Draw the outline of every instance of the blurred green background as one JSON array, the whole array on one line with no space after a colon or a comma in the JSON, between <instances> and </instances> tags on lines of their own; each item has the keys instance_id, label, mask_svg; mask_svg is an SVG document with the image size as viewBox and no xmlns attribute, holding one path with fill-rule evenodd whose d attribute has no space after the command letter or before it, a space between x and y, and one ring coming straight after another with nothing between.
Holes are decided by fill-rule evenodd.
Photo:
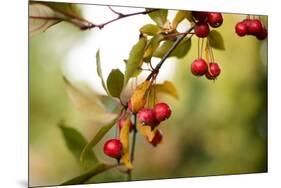
<instances>
[{"instance_id":1,"label":"blurred green background","mask_svg":"<svg viewBox=\"0 0 281 188\"><path fill-rule=\"evenodd\" d=\"M198 79L190 73L190 64L196 58L197 50L197 38L193 37L193 46L188 55L178 61L176 73L173 77L173 81L177 87L180 99L162 98L170 104L174 112L171 118L160 126L164 136L163 143L155 148L146 142L142 136L138 135L136 155L134 165L133 179L137 180L231 174L266 172L267 168L267 41L260 42L253 37L239 38L234 31L234 25L246 16L225 14L224 24L218 29L222 33L225 43L226 51L214 50L215 59L220 64L222 72L217 81L213 82L203 78ZM63 119L72 127L76 128L89 140L101 126L94 124L82 117L80 113L73 107L67 95L62 77L63 73L61 67L65 60L65 54L70 50L72 46L82 40L86 40L87 35L69 24L62 23L43 34L30 38L29 43L29 102L30 106L29 113L29 174L31 186L50 185L57 185L68 179L78 175L83 171L66 146L61 132L56 123ZM125 181L125 176L117 170L113 169L95 177L89 182ZM112 129L94 150L103 161L114 162L105 156L101 153L104 140L115 134ZM95 69L92 74L96 74Z\"/></svg>"}]
</instances>

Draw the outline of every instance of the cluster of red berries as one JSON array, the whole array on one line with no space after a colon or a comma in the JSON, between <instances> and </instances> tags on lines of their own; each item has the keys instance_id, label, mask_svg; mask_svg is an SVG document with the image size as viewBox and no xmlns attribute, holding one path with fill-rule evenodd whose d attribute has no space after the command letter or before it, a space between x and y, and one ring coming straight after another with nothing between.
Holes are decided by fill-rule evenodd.
<instances>
[{"instance_id":1,"label":"cluster of red berries","mask_svg":"<svg viewBox=\"0 0 281 188\"><path fill-rule=\"evenodd\" d=\"M137 114L138 119L141 124L150 126L152 130L162 122L170 117L172 112L169 106L165 103L158 103L153 107L155 108L142 108ZM153 146L157 146L161 141L163 136L160 130L157 129L154 137L150 142Z\"/></svg>"},{"instance_id":2,"label":"cluster of red berries","mask_svg":"<svg viewBox=\"0 0 281 188\"><path fill-rule=\"evenodd\" d=\"M252 35L256 37L257 39L262 40L266 39L267 37L267 28L263 25L259 19L253 19L247 18L242 21L237 23L235 27L235 31L238 36L242 37L246 35Z\"/></svg>"},{"instance_id":3,"label":"cluster of red berries","mask_svg":"<svg viewBox=\"0 0 281 188\"><path fill-rule=\"evenodd\" d=\"M216 63L207 63L204 59L200 58L195 60L194 60L192 64L191 65L191 71L193 75L197 76L201 76L205 75L207 79L211 80L215 80L219 75L221 71L219 65Z\"/></svg>"},{"instance_id":4,"label":"cluster of red berries","mask_svg":"<svg viewBox=\"0 0 281 188\"><path fill-rule=\"evenodd\" d=\"M202 38L207 37L210 31L209 25L214 28L216 28L222 25L223 21L223 17L221 13L215 12L200 12L194 11L193 10L192 15L196 21L196 24L194 29L196 36Z\"/></svg>"},{"instance_id":5,"label":"cluster of red berries","mask_svg":"<svg viewBox=\"0 0 281 188\"><path fill-rule=\"evenodd\" d=\"M151 126L152 130L153 129L157 126L163 121L167 119L171 116L171 110L169 106L165 103L158 103L153 107L155 108L142 108L137 114L138 119L142 124ZM113 139L111 139L107 140L105 144L103 149L105 154L110 157L115 158L119 161L122 155L122 144L120 140L116 138ZM157 146L161 141L163 136L160 130L157 129L153 138L150 142L153 146ZM119 119L117 123L119 130L121 130L123 126L127 123L128 119L129 118L124 116ZM132 131L134 126L130 119L129 124L129 130ZM127 109L131 110L130 106L130 102Z\"/></svg>"}]
</instances>

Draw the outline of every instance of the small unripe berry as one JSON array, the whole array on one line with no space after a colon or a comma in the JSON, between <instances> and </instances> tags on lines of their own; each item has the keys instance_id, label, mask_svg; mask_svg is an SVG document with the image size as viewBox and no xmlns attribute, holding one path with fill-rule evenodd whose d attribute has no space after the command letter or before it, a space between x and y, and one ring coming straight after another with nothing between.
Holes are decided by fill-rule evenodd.
<instances>
[{"instance_id":1,"label":"small unripe berry","mask_svg":"<svg viewBox=\"0 0 281 188\"><path fill-rule=\"evenodd\" d=\"M155 132L155 134L153 138L150 142L155 148L160 142L161 142L163 137L162 133L158 130Z\"/></svg>"},{"instance_id":2,"label":"small unripe berry","mask_svg":"<svg viewBox=\"0 0 281 188\"><path fill-rule=\"evenodd\" d=\"M155 119L155 111L152 109L148 108L144 108L140 110L137 115L139 121L144 124L147 125L154 125Z\"/></svg>"},{"instance_id":3,"label":"small unripe berry","mask_svg":"<svg viewBox=\"0 0 281 188\"><path fill-rule=\"evenodd\" d=\"M235 27L235 32L236 30L237 35L241 36L241 37L246 35L248 31L248 30L247 26L245 22L238 22Z\"/></svg>"},{"instance_id":4,"label":"small unripe berry","mask_svg":"<svg viewBox=\"0 0 281 188\"><path fill-rule=\"evenodd\" d=\"M209 12L208 15L208 22L211 27L216 28L222 25L223 21L223 18L221 13L215 12Z\"/></svg>"},{"instance_id":5,"label":"small unripe berry","mask_svg":"<svg viewBox=\"0 0 281 188\"><path fill-rule=\"evenodd\" d=\"M205 60L201 58L199 59L198 59L194 61L193 62L191 65L191 71L193 75L197 76L201 76L205 74L207 72L208 66Z\"/></svg>"},{"instance_id":6,"label":"small unripe berry","mask_svg":"<svg viewBox=\"0 0 281 188\"><path fill-rule=\"evenodd\" d=\"M118 121L118 125L120 131L122 128L125 124L128 118L124 117L120 118ZM130 132L131 132L133 128L133 125L130 119L129 121L129 128Z\"/></svg>"},{"instance_id":7,"label":"small unripe berry","mask_svg":"<svg viewBox=\"0 0 281 188\"><path fill-rule=\"evenodd\" d=\"M172 112L169 106L165 103L159 103L154 106L155 115L155 119L159 122L164 121L162 120L168 119L171 115Z\"/></svg>"},{"instance_id":8,"label":"small unripe berry","mask_svg":"<svg viewBox=\"0 0 281 188\"><path fill-rule=\"evenodd\" d=\"M207 21L207 14L208 16L207 12L205 12L193 11L192 14L193 17L200 22L204 22Z\"/></svg>"},{"instance_id":9,"label":"small unripe berry","mask_svg":"<svg viewBox=\"0 0 281 188\"><path fill-rule=\"evenodd\" d=\"M248 33L252 35L255 35L259 33L262 29L262 25L260 21L261 20L255 19L254 19L250 21L248 29Z\"/></svg>"},{"instance_id":10,"label":"small unripe berry","mask_svg":"<svg viewBox=\"0 0 281 188\"><path fill-rule=\"evenodd\" d=\"M261 31L260 32L256 34L256 38L260 40L263 40L267 38L267 31L266 27L263 27Z\"/></svg>"},{"instance_id":11,"label":"small unripe berry","mask_svg":"<svg viewBox=\"0 0 281 188\"><path fill-rule=\"evenodd\" d=\"M195 26L194 30L197 37L203 38L208 36L210 30L208 24L206 23L197 23Z\"/></svg>"},{"instance_id":12,"label":"small unripe berry","mask_svg":"<svg viewBox=\"0 0 281 188\"><path fill-rule=\"evenodd\" d=\"M122 144L119 139L112 139L108 140L104 145L104 148L103 149L105 154L110 157L118 159L120 159L122 154Z\"/></svg>"},{"instance_id":13,"label":"small unripe berry","mask_svg":"<svg viewBox=\"0 0 281 188\"><path fill-rule=\"evenodd\" d=\"M216 63L210 63L209 66L209 68L205 75L207 79L212 80L214 80L218 75L219 77L219 75L221 71L219 65Z\"/></svg>"}]
</instances>

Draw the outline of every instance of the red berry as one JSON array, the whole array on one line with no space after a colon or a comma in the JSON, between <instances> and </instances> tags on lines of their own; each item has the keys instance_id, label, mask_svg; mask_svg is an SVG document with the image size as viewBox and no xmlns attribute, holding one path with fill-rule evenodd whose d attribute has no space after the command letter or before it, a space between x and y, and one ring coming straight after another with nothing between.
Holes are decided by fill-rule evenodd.
<instances>
[{"instance_id":1,"label":"red berry","mask_svg":"<svg viewBox=\"0 0 281 188\"><path fill-rule=\"evenodd\" d=\"M122 128L125 124L128 118L123 117L119 119L118 122L118 126L121 131ZM129 130L132 131L133 127L133 125L130 119L129 124Z\"/></svg>"},{"instance_id":2,"label":"red berry","mask_svg":"<svg viewBox=\"0 0 281 188\"><path fill-rule=\"evenodd\" d=\"M105 154L110 157L118 159L120 159L120 158L122 154L122 144L119 139L111 139L109 140L104 144L104 148L103 149Z\"/></svg>"},{"instance_id":3,"label":"red berry","mask_svg":"<svg viewBox=\"0 0 281 188\"><path fill-rule=\"evenodd\" d=\"M221 13L215 12L209 12L208 15L208 22L211 27L216 28L222 25L223 21L223 18Z\"/></svg>"},{"instance_id":4,"label":"red berry","mask_svg":"<svg viewBox=\"0 0 281 188\"><path fill-rule=\"evenodd\" d=\"M219 65L216 63L210 63L209 65L209 69L206 73L205 75L207 79L212 80L214 80L218 75L219 77L219 75L221 71Z\"/></svg>"},{"instance_id":5,"label":"red berry","mask_svg":"<svg viewBox=\"0 0 281 188\"><path fill-rule=\"evenodd\" d=\"M137 115L139 121L144 124L147 125L154 125L155 121L155 113L153 109L148 108L144 108L140 110Z\"/></svg>"},{"instance_id":6,"label":"red berry","mask_svg":"<svg viewBox=\"0 0 281 188\"><path fill-rule=\"evenodd\" d=\"M201 76L205 74L207 72L208 66L204 59L200 58L201 59L198 59L194 61L193 62L191 65L191 71L193 75L197 76Z\"/></svg>"},{"instance_id":7,"label":"red berry","mask_svg":"<svg viewBox=\"0 0 281 188\"><path fill-rule=\"evenodd\" d=\"M203 38L208 36L210 29L209 31L209 27L207 23L201 22L199 24L198 22L195 26L194 30L197 37Z\"/></svg>"},{"instance_id":8,"label":"red berry","mask_svg":"<svg viewBox=\"0 0 281 188\"><path fill-rule=\"evenodd\" d=\"M162 140L163 135L162 134L158 129L155 133L154 137L153 137L152 141L149 142L154 146L157 146Z\"/></svg>"},{"instance_id":9,"label":"red berry","mask_svg":"<svg viewBox=\"0 0 281 188\"><path fill-rule=\"evenodd\" d=\"M263 27L261 31L260 32L256 34L257 39L262 40L266 39L267 37L267 31L266 27Z\"/></svg>"},{"instance_id":10,"label":"red berry","mask_svg":"<svg viewBox=\"0 0 281 188\"><path fill-rule=\"evenodd\" d=\"M235 27L235 32L236 30L237 35L241 36L241 37L246 35L248 31L247 26L245 22L241 22L237 23Z\"/></svg>"},{"instance_id":11,"label":"red berry","mask_svg":"<svg viewBox=\"0 0 281 188\"><path fill-rule=\"evenodd\" d=\"M192 14L193 17L200 22L205 22L207 19L207 14L208 16L207 12L205 12L193 11Z\"/></svg>"},{"instance_id":12,"label":"red berry","mask_svg":"<svg viewBox=\"0 0 281 188\"><path fill-rule=\"evenodd\" d=\"M154 106L155 118L158 122L160 122L164 120L169 118L170 117L172 112L171 111L170 107L165 103L159 103Z\"/></svg>"},{"instance_id":13,"label":"red berry","mask_svg":"<svg viewBox=\"0 0 281 188\"><path fill-rule=\"evenodd\" d=\"M254 19L250 21L248 29L248 33L253 35L257 35L258 33L262 31L262 25L260 21L261 20L255 19Z\"/></svg>"}]
</instances>

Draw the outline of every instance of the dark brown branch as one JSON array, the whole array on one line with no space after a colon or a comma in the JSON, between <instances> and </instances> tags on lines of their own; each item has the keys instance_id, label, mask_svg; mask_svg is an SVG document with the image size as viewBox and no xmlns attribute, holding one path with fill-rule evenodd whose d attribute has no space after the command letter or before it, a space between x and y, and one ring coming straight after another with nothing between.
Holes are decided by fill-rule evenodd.
<instances>
[{"instance_id":1,"label":"dark brown branch","mask_svg":"<svg viewBox=\"0 0 281 188\"><path fill-rule=\"evenodd\" d=\"M132 16L139 15L144 14L142 15L148 14L155 11L160 10L158 9L153 9L148 11L134 12L136 13L125 14L119 13L119 16L118 17L113 19L101 24L96 24L92 27L99 27L97 28L101 29L105 26L109 24L118 20ZM89 29L91 29L90 27Z\"/></svg>"}]
</instances>

